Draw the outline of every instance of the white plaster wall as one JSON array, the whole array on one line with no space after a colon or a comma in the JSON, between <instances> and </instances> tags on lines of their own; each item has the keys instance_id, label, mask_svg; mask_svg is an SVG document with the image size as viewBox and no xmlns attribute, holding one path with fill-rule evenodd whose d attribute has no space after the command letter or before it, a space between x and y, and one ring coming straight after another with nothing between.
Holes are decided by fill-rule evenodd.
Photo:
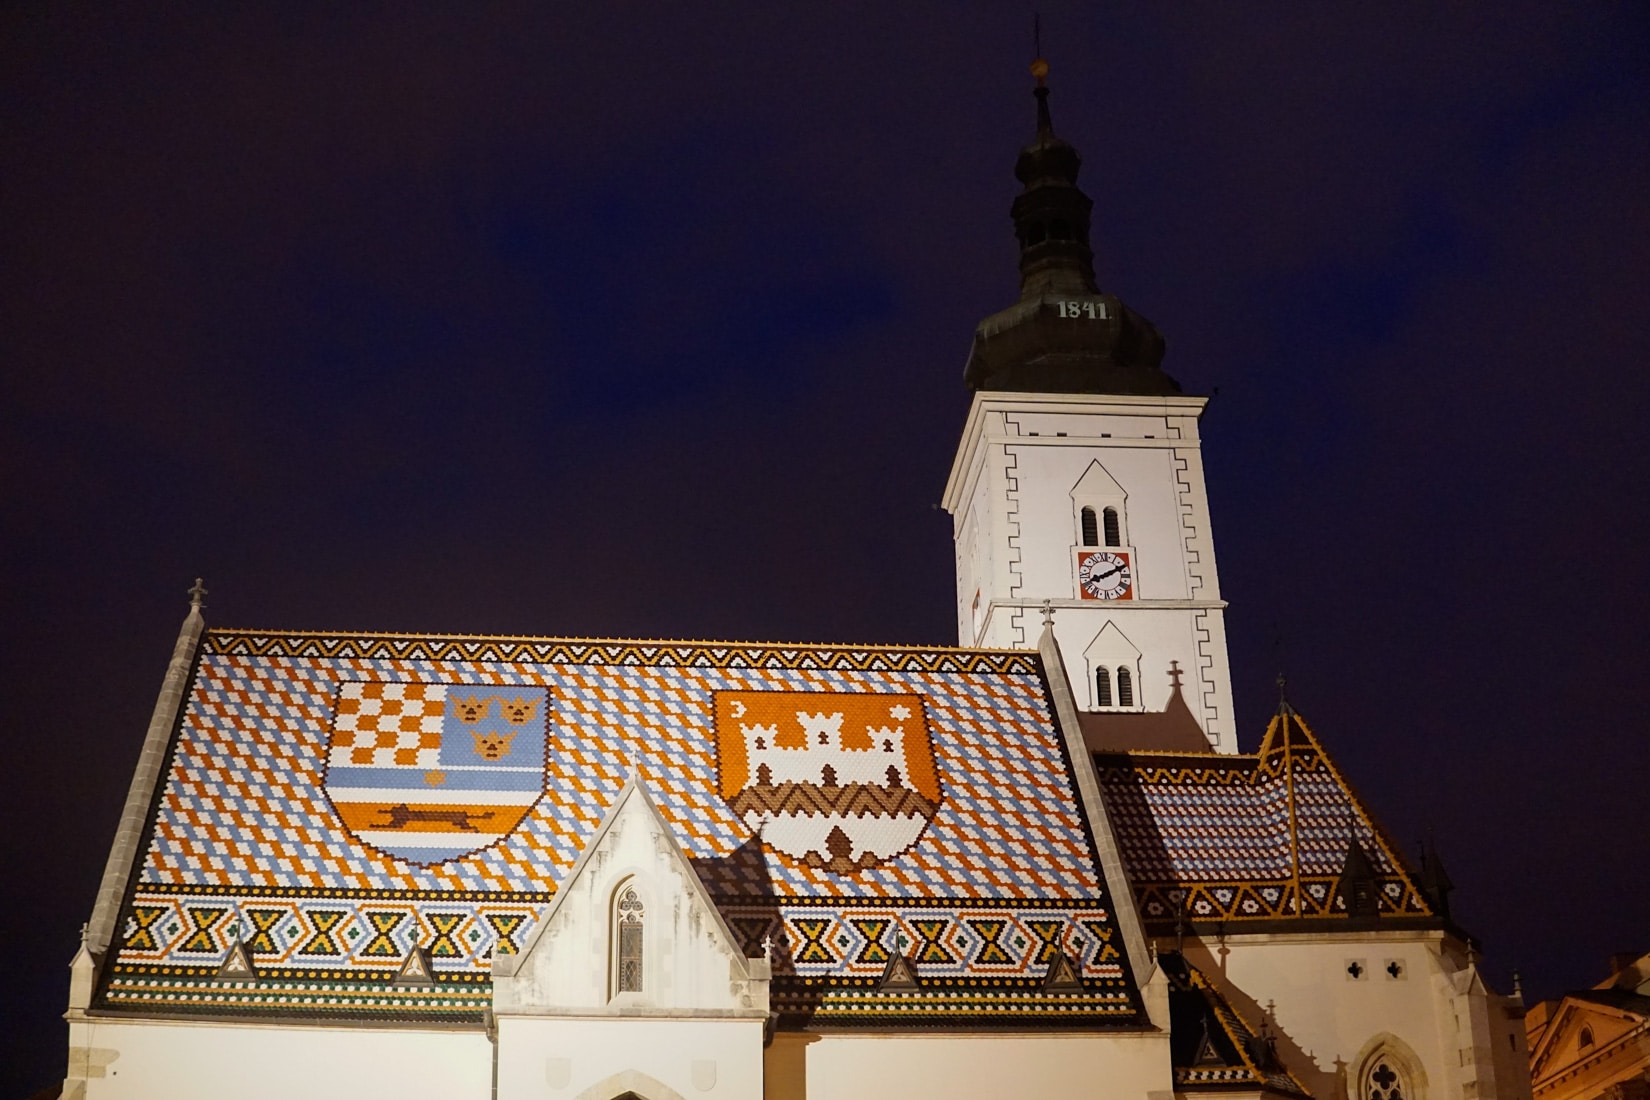
<instances>
[{"instance_id":1,"label":"white plaster wall","mask_svg":"<svg viewBox=\"0 0 1650 1100\"><path fill-rule=\"evenodd\" d=\"M1474 1095L1477 1090L1463 1087L1471 1078L1490 1077L1493 1052L1473 1033L1472 1006L1458 993L1450 976L1459 964L1441 950L1441 933L1373 932L1317 937L1231 936L1223 943L1188 949L1188 955L1253 1023L1269 1004L1275 1004L1275 1022L1281 1035L1280 1052L1287 1065L1321 1075L1316 1085L1310 1077L1304 1082L1322 1095L1329 1078L1354 1074L1375 1038L1388 1033L1401 1040L1420 1062L1426 1079L1411 1091L1417 1100ZM1357 959L1365 977L1355 981L1346 973L1349 962ZM1401 964L1402 976L1394 979L1384 968L1394 959ZM1482 1073L1473 1069L1478 1060L1485 1063ZM1497 1034L1496 1042L1507 1043L1506 1034Z\"/></svg>"},{"instance_id":2,"label":"white plaster wall","mask_svg":"<svg viewBox=\"0 0 1650 1100\"><path fill-rule=\"evenodd\" d=\"M1036 433L1040 436L1080 438L1109 436L1118 440L1150 437L1165 439L1171 419L1158 408L1146 407L1123 413L1110 413L1089 408L1063 412L1034 408L1023 409L1013 414L1023 434Z\"/></svg>"},{"instance_id":3,"label":"white plaster wall","mask_svg":"<svg viewBox=\"0 0 1650 1100\"><path fill-rule=\"evenodd\" d=\"M1094 687L1083 652L1109 620L1141 651L1141 675L1135 687L1146 711L1163 711L1170 694L1169 662L1177 659L1183 672L1183 691L1189 706L1201 718L1198 702L1189 690L1191 670L1196 669L1197 643L1190 614L1173 610L1118 612L1108 608L1063 607L1055 615L1055 633L1080 706L1092 710Z\"/></svg>"},{"instance_id":4,"label":"white plaster wall","mask_svg":"<svg viewBox=\"0 0 1650 1100\"><path fill-rule=\"evenodd\" d=\"M1130 1098L1169 1100L1172 1094L1172 1068L1166 1032L1123 1034L920 1034L886 1035L780 1033L769 1052L769 1100L876 1100L906 1097L991 1098L1094 1096L1115 1100Z\"/></svg>"},{"instance_id":5,"label":"white plaster wall","mask_svg":"<svg viewBox=\"0 0 1650 1100\"><path fill-rule=\"evenodd\" d=\"M482 1029L442 1031L348 1027L325 1028L180 1022L98 1022L71 1024L71 1047L89 1047L102 1074L86 1081L85 1100L221 1100L232 1097L238 1100L355 1100L379 1096L405 1100L488 1100L491 1086L492 1047Z\"/></svg>"},{"instance_id":6,"label":"white plaster wall","mask_svg":"<svg viewBox=\"0 0 1650 1100\"><path fill-rule=\"evenodd\" d=\"M714 1100L758 1100L763 1094L763 1022L759 1020L709 1020L532 1018L510 1017L498 1020L498 1100L605 1100L631 1089L651 1100L705 1097Z\"/></svg>"},{"instance_id":7,"label":"white plaster wall","mask_svg":"<svg viewBox=\"0 0 1650 1100\"><path fill-rule=\"evenodd\" d=\"M1170 450L1069 446L1038 439L1006 447L1018 468L1022 563L1022 595L1033 600L1077 598L1074 556L1078 535L1071 490L1091 463L1098 460L1127 493L1126 518L1128 538L1133 547L1136 599L1183 600L1190 597L1183 551L1175 474Z\"/></svg>"}]
</instances>

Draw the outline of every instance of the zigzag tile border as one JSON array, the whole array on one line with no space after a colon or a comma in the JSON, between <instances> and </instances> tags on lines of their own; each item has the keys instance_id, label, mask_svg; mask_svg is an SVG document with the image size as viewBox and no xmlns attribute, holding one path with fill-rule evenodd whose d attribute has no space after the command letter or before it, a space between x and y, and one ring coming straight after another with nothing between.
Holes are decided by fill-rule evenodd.
<instances>
[{"instance_id":1,"label":"zigzag tile border","mask_svg":"<svg viewBox=\"0 0 1650 1100\"><path fill-rule=\"evenodd\" d=\"M236 891L158 890L143 888L136 893L121 930L119 960L124 967L206 967L215 971L237 941L245 944L254 966L261 972L273 967L294 973L393 974L415 945L427 950L435 974L489 974L494 954L519 952L539 917L545 898L504 895L443 895L397 896L384 893L349 896L339 892L318 897L267 890L249 898Z\"/></svg>"},{"instance_id":2,"label":"zigzag tile border","mask_svg":"<svg viewBox=\"0 0 1650 1100\"><path fill-rule=\"evenodd\" d=\"M695 642L646 644L564 639L435 637L386 635L364 636L317 633L269 634L214 630L205 637L206 652L223 655L344 659L612 665L639 667L728 668L982 673L1036 673L1038 666L1036 654L1011 651L975 651L892 647L737 645Z\"/></svg>"}]
</instances>

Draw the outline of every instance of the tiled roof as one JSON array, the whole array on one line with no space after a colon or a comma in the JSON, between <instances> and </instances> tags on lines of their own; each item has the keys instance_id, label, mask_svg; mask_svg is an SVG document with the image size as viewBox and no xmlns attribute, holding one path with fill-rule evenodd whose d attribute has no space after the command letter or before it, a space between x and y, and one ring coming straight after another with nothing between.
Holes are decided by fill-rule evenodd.
<instances>
[{"instance_id":1,"label":"tiled roof","mask_svg":"<svg viewBox=\"0 0 1650 1100\"><path fill-rule=\"evenodd\" d=\"M1171 1022L1171 1053L1177 1092L1184 1095L1226 1092L1252 1093L1257 1087L1270 1094L1310 1099L1309 1091L1278 1061L1274 1042L1265 1033L1257 1033L1203 974L1177 953L1164 953L1158 959L1168 981Z\"/></svg>"},{"instance_id":2,"label":"tiled roof","mask_svg":"<svg viewBox=\"0 0 1650 1100\"><path fill-rule=\"evenodd\" d=\"M1349 916L1341 878L1353 838L1361 845L1375 874L1375 899L1380 917L1435 918L1435 913L1396 849L1374 821L1299 715L1286 706L1273 718L1259 752L1253 755L1159 754L1096 754L1095 760L1106 805L1143 918L1154 932L1170 931L1177 922L1247 922L1307 919L1346 920Z\"/></svg>"},{"instance_id":3,"label":"tiled roof","mask_svg":"<svg viewBox=\"0 0 1650 1100\"><path fill-rule=\"evenodd\" d=\"M103 1009L476 1017L489 1000L491 956L518 950L634 766L749 954L775 936L775 1006L792 1015L847 1022L1066 1019L1086 1025L1135 1022L1140 1008L1036 654L953 650L210 632L203 643L98 1001ZM900 994L876 991L891 951L912 959L922 990ZM398 987L392 979L414 945L429 952L438 980L434 987ZM1082 993L1043 993L1042 979L1059 952L1078 964ZM218 970L236 939L246 942L257 980L218 980Z\"/></svg>"}]
</instances>

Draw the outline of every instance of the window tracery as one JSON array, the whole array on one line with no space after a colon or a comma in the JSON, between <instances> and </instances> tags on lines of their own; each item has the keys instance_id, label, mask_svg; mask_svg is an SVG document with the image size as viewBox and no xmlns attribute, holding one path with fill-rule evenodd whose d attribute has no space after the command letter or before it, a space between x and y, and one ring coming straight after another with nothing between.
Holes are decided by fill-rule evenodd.
<instances>
[{"instance_id":1,"label":"window tracery","mask_svg":"<svg viewBox=\"0 0 1650 1100\"><path fill-rule=\"evenodd\" d=\"M1408 1100L1411 1096L1407 1082L1395 1064L1395 1059L1379 1057L1372 1060L1366 1072L1360 1095L1364 1100Z\"/></svg>"},{"instance_id":2,"label":"window tracery","mask_svg":"<svg viewBox=\"0 0 1650 1100\"><path fill-rule=\"evenodd\" d=\"M645 907L634 886L628 883L619 890L614 907L614 993L642 992L644 975L643 963Z\"/></svg>"}]
</instances>

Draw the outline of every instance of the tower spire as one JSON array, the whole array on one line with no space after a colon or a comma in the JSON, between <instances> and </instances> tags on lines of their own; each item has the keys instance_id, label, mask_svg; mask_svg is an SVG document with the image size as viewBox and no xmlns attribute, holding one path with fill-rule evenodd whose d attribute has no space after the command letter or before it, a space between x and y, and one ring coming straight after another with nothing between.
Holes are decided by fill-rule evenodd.
<instances>
[{"instance_id":1,"label":"tower spire","mask_svg":"<svg viewBox=\"0 0 1650 1100\"><path fill-rule=\"evenodd\" d=\"M978 328L964 376L970 389L1021 392L1165 395L1179 393L1179 386L1160 369L1165 344L1153 324L1098 287L1090 241L1091 200L1076 183L1083 162L1075 147L1055 133L1050 112L1049 64L1041 55L1040 43L1030 71L1035 80L1036 132L1017 157L1014 172L1022 187L1010 211L1020 249L1020 291L1018 303L986 319ZM1033 32L1040 41L1040 24Z\"/></svg>"}]
</instances>

